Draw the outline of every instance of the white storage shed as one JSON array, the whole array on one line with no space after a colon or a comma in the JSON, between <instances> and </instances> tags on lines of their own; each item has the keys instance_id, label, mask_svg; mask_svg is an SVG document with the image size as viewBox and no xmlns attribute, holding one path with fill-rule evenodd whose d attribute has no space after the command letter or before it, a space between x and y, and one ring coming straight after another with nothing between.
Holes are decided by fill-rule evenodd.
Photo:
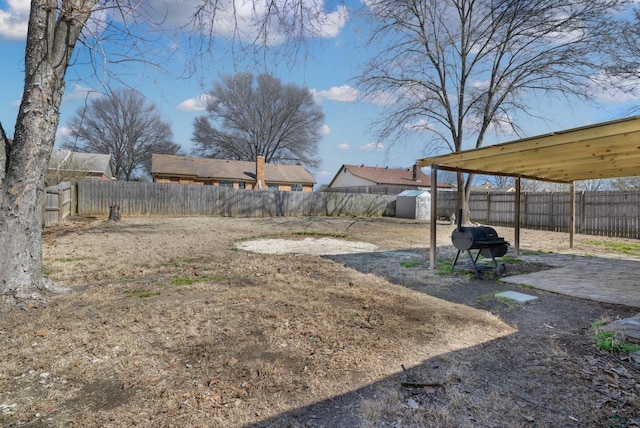
<instances>
[{"instance_id":1,"label":"white storage shed","mask_svg":"<svg viewBox=\"0 0 640 428\"><path fill-rule=\"evenodd\" d=\"M423 220L429 221L431 213L431 196L429 190L406 190L397 195L396 204L396 217Z\"/></svg>"}]
</instances>

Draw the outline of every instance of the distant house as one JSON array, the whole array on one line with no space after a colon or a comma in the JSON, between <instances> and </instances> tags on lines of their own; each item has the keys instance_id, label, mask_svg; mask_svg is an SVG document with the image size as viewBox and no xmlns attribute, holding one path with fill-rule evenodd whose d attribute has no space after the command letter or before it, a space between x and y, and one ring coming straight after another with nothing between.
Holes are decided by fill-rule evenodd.
<instances>
[{"instance_id":1,"label":"distant house","mask_svg":"<svg viewBox=\"0 0 640 428\"><path fill-rule=\"evenodd\" d=\"M411 168L403 168L397 169L385 167L376 167L349 165L343 164L327 187L327 191L344 191L348 192L355 191L365 191L369 190L373 193L399 193L405 190L418 189L428 189L431 185L431 177L425 174L415 165ZM453 186L443 183L438 183L437 188L450 188Z\"/></svg>"},{"instance_id":2,"label":"distant house","mask_svg":"<svg viewBox=\"0 0 640 428\"><path fill-rule=\"evenodd\" d=\"M471 186L471 192L481 192L485 193L489 192L494 193L512 193L516 191L515 186L497 187L493 187L490 183L485 183L478 186Z\"/></svg>"},{"instance_id":3,"label":"distant house","mask_svg":"<svg viewBox=\"0 0 640 428\"><path fill-rule=\"evenodd\" d=\"M51 185L56 184L62 181L82 179L87 178L107 180L115 180L114 171L111 155L107 154L81 153L68 150L53 149L50 159L47 172L47 184Z\"/></svg>"},{"instance_id":4,"label":"distant house","mask_svg":"<svg viewBox=\"0 0 640 428\"><path fill-rule=\"evenodd\" d=\"M153 154L151 174L154 182L165 183L206 185L223 186L242 189L265 190L296 191L312 192L315 182L313 177L303 166L265 163L264 157L258 156L256 162L205 158L196 158L183 156L159 154Z\"/></svg>"}]
</instances>

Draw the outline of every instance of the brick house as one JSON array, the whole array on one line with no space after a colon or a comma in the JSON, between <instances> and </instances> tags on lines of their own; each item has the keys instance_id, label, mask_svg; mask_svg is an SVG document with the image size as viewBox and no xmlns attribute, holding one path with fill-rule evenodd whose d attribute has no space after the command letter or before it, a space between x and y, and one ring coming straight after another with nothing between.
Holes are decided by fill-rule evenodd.
<instances>
[{"instance_id":1,"label":"brick house","mask_svg":"<svg viewBox=\"0 0 640 428\"><path fill-rule=\"evenodd\" d=\"M192 157L160 154L153 154L151 173L154 182L165 183L225 186L239 189L262 190L297 191L311 192L316 182L311 174L303 166L265 163L264 157L258 156L256 162Z\"/></svg>"}]
</instances>

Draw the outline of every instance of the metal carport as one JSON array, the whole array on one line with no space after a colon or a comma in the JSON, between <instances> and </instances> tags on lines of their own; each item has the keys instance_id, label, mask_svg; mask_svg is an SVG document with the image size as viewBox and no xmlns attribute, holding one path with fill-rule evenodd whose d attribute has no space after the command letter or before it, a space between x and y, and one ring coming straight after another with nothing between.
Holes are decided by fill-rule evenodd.
<instances>
[{"instance_id":1,"label":"metal carport","mask_svg":"<svg viewBox=\"0 0 640 428\"><path fill-rule=\"evenodd\" d=\"M505 143L433 157L417 160L418 167L431 167L431 194L436 195L437 173L438 169L488 175L510 176L516 178L515 237L515 251L519 253L520 227L520 178L569 184L571 205L570 218L570 245L572 249L575 229L575 196L574 181L635 176L640 175L640 115L627 118L526 138ZM431 207L430 268L434 269L436 260L436 225L437 197L431 197Z\"/></svg>"}]
</instances>

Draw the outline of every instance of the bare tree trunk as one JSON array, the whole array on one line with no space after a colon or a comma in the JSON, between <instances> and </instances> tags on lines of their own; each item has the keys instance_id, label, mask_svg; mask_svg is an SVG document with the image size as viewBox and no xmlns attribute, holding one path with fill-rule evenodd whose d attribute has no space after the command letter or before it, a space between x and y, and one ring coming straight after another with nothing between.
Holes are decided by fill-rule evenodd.
<instances>
[{"instance_id":1,"label":"bare tree trunk","mask_svg":"<svg viewBox=\"0 0 640 428\"><path fill-rule=\"evenodd\" d=\"M41 301L45 299L48 292L62 290L42 274L42 199L44 192L44 180L59 120L59 108L64 90L64 76L77 39L84 24L91 14L95 1L85 1L79 6L63 0L62 8L58 10L58 0L33 0L31 4L25 61L25 88L15 127L14 140L8 152L1 148L8 162L0 166L5 174L0 174L0 268L0 309L6 309L24 300Z\"/></svg>"},{"instance_id":2,"label":"bare tree trunk","mask_svg":"<svg viewBox=\"0 0 640 428\"><path fill-rule=\"evenodd\" d=\"M457 183L458 205L458 210L462 214L460 218L461 224L465 225L470 223L469 196L470 196L468 191L463 173L459 172L457 174ZM460 215L457 212L456 215Z\"/></svg>"}]
</instances>

